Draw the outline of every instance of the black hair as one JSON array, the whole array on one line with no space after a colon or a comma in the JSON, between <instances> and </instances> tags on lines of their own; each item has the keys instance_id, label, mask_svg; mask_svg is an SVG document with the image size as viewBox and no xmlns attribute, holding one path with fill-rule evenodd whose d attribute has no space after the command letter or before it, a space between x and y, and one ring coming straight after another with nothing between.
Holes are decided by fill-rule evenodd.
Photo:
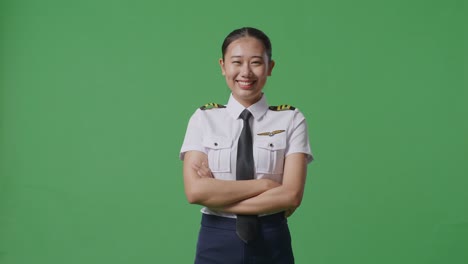
<instances>
[{"instance_id":1,"label":"black hair","mask_svg":"<svg viewBox=\"0 0 468 264\"><path fill-rule=\"evenodd\" d=\"M222 45L222 55L223 61L228 46L234 41L240 38L245 37L252 37L258 39L264 46L269 61L271 61L272 55L272 48L270 40L266 34L260 30L255 28L249 27L244 27L235 30L230 33L224 40L223 44Z\"/></svg>"}]
</instances>

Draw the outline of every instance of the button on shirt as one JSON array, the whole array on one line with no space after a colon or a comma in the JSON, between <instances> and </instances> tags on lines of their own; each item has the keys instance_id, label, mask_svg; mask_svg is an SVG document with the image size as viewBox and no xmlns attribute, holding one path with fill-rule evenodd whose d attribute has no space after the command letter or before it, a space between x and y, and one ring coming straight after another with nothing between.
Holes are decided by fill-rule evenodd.
<instances>
[{"instance_id":1,"label":"button on shirt","mask_svg":"<svg viewBox=\"0 0 468 264\"><path fill-rule=\"evenodd\" d=\"M253 116L249 121L252 129L254 162L256 172L255 179L267 178L282 183L284 162L287 155L294 153L305 153L309 163L313 160L308 137L306 121L303 115L298 109L292 110L274 111L269 108L264 94L261 100L247 108ZM237 143L243 126L243 120L238 117L245 108L231 95L225 108L217 108L206 110L197 109L190 119L179 157L184 160L184 154L188 151L199 151L207 154L209 166L215 178L225 180L236 180ZM235 214L228 214L203 208L203 213L235 218Z\"/></svg>"}]
</instances>

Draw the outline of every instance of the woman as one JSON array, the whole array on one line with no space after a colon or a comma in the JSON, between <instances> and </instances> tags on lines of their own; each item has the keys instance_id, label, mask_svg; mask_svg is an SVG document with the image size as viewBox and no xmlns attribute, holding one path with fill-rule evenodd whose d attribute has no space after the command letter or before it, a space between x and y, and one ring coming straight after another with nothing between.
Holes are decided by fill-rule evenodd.
<instances>
[{"instance_id":1,"label":"woman","mask_svg":"<svg viewBox=\"0 0 468 264\"><path fill-rule=\"evenodd\" d=\"M301 112L288 105L268 106L263 92L263 88L276 63L271 59L272 53L270 39L261 31L254 28L243 28L232 31L225 39L222 46L222 58L218 61L231 93L227 106L212 103L198 108L190 119L180 155L184 163L183 173L186 197L190 203L203 205L202 213L202 222L197 245L195 264L221 263L226 264L233 263L294 263L290 236L286 218L290 216L301 203L305 182L307 165L312 159L305 119Z\"/></svg>"}]
</instances>

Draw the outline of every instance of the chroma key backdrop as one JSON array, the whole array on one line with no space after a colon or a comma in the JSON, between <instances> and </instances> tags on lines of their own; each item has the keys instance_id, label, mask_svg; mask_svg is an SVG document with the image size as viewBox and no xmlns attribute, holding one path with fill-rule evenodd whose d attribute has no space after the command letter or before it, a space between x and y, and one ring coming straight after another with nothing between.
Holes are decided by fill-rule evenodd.
<instances>
[{"instance_id":1,"label":"chroma key backdrop","mask_svg":"<svg viewBox=\"0 0 468 264\"><path fill-rule=\"evenodd\" d=\"M289 220L296 264L468 264L468 83L467 2L462 0L413 0L373 1L369 0L255 1L83 0L79 1L47 0L2 0L0 6L0 264L116 264L193 263L200 218L200 206L188 204L183 192L182 163L178 157L188 120L197 107L211 102L225 104L230 94L218 65L223 38L232 30L244 26L259 27L271 37L276 66L265 88L270 105L291 104L306 115L315 161L309 166L305 195L301 206Z\"/></svg>"}]
</instances>

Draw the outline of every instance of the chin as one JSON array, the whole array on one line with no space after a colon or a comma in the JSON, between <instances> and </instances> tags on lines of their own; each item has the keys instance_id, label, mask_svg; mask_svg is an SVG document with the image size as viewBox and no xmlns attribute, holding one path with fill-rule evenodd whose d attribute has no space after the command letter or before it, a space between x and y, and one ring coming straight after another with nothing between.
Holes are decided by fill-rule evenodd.
<instances>
[{"instance_id":1,"label":"chin","mask_svg":"<svg viewBox=\"0 0 468 264\"><path fill-rule=\"evenodd\" d=\"M249 89L238 89L237 92L240 96L247 97L256 97L260 94L262 93L257 90Z\"/></svg>"}]
</instances>

